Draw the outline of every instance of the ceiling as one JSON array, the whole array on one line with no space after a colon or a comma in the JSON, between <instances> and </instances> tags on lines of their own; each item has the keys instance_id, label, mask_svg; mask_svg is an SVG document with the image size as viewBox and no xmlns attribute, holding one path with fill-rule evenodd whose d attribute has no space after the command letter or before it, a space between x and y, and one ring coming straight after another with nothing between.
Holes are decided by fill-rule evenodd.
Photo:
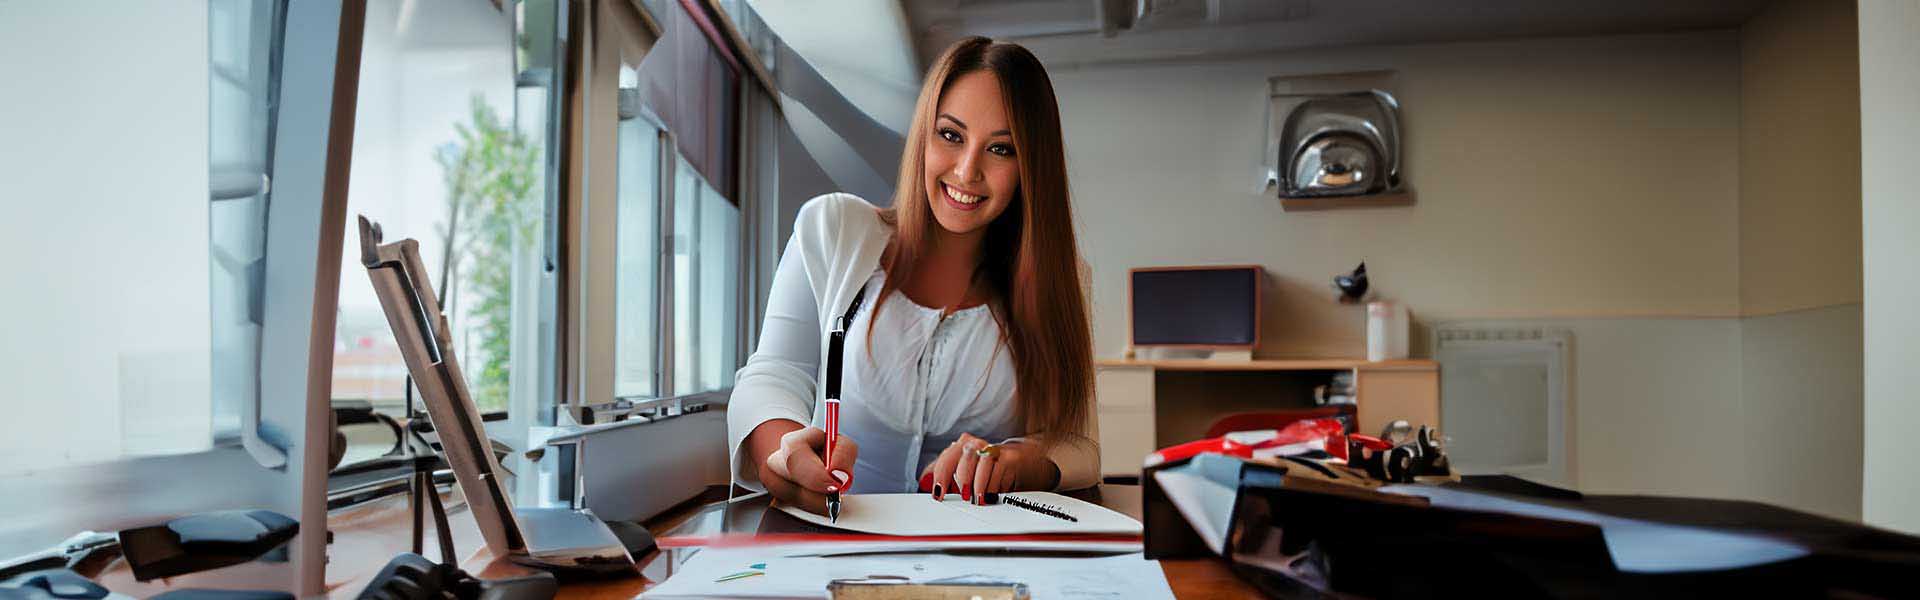
<instances>
[{"instance_id":1,"label":"ceiling","mask_svg":"<svg viewBox=\"0 0 1920 600\"><path fill-rule=\"evenodd\" d=\"M1604 35L1739 27L1772 0L1007 0L901 0L919 64L924 65L951 43L971 34L1024 44L1049 65L1061 66L1189 60L1328 46L1430 43L1511 38Z\"/></svg>"}]
</instances>

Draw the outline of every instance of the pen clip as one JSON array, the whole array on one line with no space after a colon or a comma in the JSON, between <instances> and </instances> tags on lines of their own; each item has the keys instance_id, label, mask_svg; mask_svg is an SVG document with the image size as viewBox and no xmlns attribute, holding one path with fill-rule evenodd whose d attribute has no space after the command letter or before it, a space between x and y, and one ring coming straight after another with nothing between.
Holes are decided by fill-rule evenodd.
<instances>
[{"instance_id":1,"label":"pen clip","mask_svg":"<svg viewBox=\"0 0 1920 600\"><path fill-rule=\"evenodd\" d=\"M826 375L825 398L837 400L840 398L842 367L845 339L845 331L839 322L829 335L828 361Z\"/></svg>"}]
</instances>

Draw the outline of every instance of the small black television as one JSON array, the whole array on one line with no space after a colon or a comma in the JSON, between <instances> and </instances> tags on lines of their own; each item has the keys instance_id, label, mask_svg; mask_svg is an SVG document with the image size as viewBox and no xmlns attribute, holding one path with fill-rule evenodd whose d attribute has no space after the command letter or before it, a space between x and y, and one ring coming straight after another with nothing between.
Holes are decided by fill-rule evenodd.
<instances>
[{"instance_id":1,"label":"small black television","mask_svg":"<svg viewBox=\"0 0 1920 600\"><path fill-rule=\"evenodd\" d=\"M1257 265L1221 265L1134 268L1130 272L1129 294L1131 342L1134 347L1169 347L1218 350L1252 350L1258 345L1264 269Z\"/></svg>"}]
</instances>

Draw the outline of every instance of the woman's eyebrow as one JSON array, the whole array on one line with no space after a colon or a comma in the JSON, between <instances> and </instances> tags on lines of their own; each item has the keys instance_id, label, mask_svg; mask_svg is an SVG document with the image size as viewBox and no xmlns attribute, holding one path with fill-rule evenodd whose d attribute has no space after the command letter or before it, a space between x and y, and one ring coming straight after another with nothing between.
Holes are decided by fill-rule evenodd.
<instances>
[{"instance_id":1,"label":"woman's eyebrow","mask_svg":"<svg viewBox=\"0 0 1920 600\"><path fill-rule=\"evenodd\" d=\"M969 128L964 122L948 113L940 113L938 117L950 120L963 129ZM1002 129L990 133L988 137L997 136L1010 136L1010 130Z\"/></svg>"}]
</instances>

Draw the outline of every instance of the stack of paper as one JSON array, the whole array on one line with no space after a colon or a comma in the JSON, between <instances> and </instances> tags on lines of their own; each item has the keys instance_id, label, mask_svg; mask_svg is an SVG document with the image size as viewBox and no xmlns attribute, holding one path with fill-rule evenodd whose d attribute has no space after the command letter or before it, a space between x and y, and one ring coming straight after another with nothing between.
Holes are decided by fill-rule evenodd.
<instances>
[{"instance_id":1,"label":"stack of paper","mask_svg":"<svg viewBox=\"0 0 1920 600\"><path fill-rule=\"evenodd\" d=\"M1033 598L1174 598L1159 563L1146 560L1137 552L1096 557L1051 557L1038 555L974 556L934 553L889 554L887 548L907 547L914 551L937 549L925 544L817 544L704 549L677 568L668 580L640 595L643 600L714 598L826 598L828 584L835 580L898 578L920 583L948 580L989 580L1025 583ZM946 543L938 546L946 550L967 549L981 543ZM1082 551L1103 546L1080 544L1065 549ZM1005 549L1009 544L994 542L992 547Z\"/></svg>"}]
</instances>

